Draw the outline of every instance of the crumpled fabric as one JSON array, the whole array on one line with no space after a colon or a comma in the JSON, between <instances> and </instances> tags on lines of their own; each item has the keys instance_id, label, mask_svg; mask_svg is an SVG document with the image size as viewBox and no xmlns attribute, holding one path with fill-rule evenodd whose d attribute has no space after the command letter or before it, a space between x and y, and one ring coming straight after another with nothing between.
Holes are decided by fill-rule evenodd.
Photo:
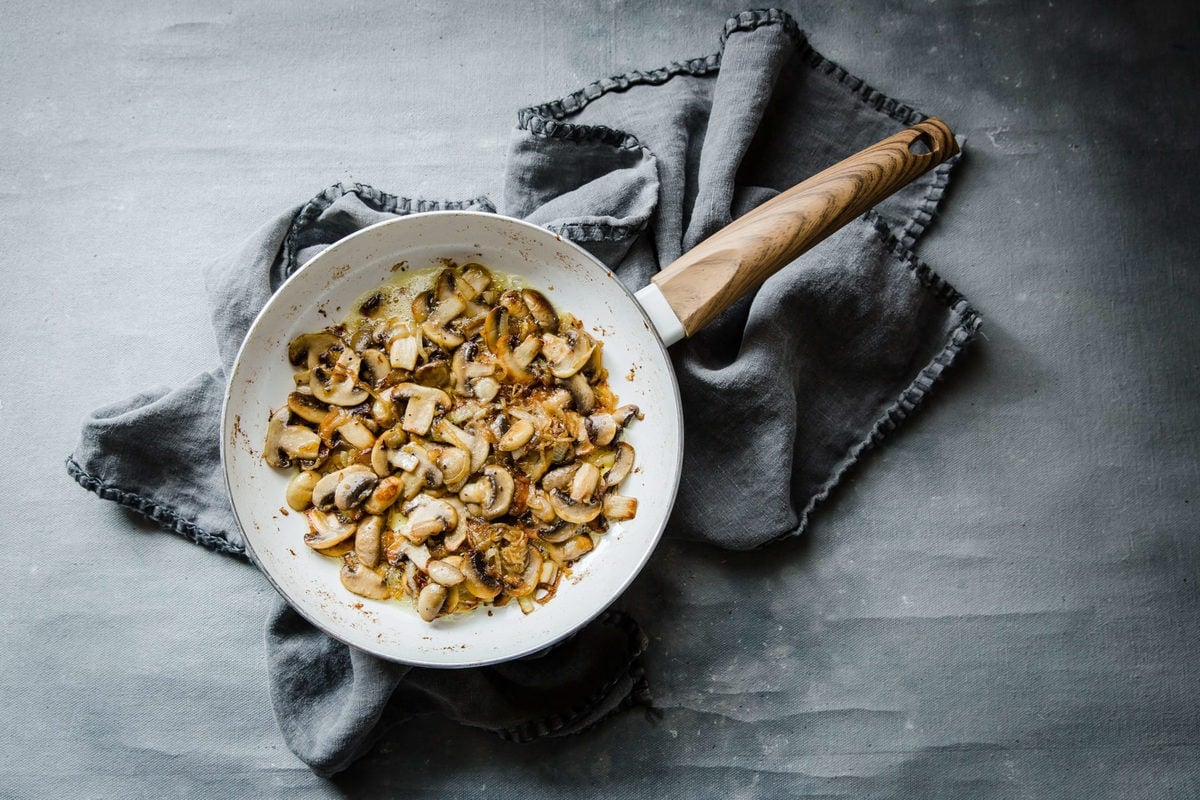
<instances>
[{"instance_id":1,"label":"crumpled fabric","mask_svg":"<svg viewBox=\"0 0 1200 800\"><path fill-rule=\"evenodd\" d=\"M67 469L81 485L213 550L244 556L244 544L228 503L219 458L218 425L226 377L250 323L275 289L308 259L350 233L393 216L443 209L497 210L544 226L590 249L634 291L675 258L744 212L830 164L925 117L878 92L816 52L787 13L769 10L745 12L727 20L715 54L598 81L562 99L519 111L505 170L503 197L450 201L411 199L360 184L333 186L303 205L285 210L206 271L220 365L179 388L156 388L98 410L87 419ZM775 275L671 353L684 401L686 453L678 499L666 533L736 550L755 548L803 532L813 511L850 466L912 412L980 327L979 314L911 252L937 213L957 158L920 178ZM354 650L316 630L279 599L271 612L266 637L270 690L280 730L291 750L320 775L339 773L367 751L386 729L420 714L433 713L519 741L576 733L629 706L651 702L640 659L647 641L630 615L613 608L571 638L534 657L475 670L433 670L394 664Z\"/></svg>"}]
</instances>

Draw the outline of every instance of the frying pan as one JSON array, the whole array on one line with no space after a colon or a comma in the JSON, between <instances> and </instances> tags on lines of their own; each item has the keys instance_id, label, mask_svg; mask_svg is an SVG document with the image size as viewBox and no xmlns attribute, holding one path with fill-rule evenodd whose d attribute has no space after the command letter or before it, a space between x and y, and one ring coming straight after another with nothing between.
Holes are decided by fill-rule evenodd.
<instances>
[{"instance_id":1,"label":"frying pan","mask_svg":"<svg viewBox=\"0 0 1200 800\"><path fill-rule=\"evenodd\" d=\"M579 629L621 594L649 558L667 523L680 477L683 447L682 413L678 389L666 347L699 329L739 297L846 223L958 151L948 126L931 118L874 145L768 201L709 238L655 276L651 284L632 295L608 269L582 248L534 225L498 215L473 212L429 212L378 223L337 242L297 270L270 299L249 330L230 375L223 411L221 451L228 493L250 555L278 591L301 615L330 635L354 647L394 661L429 667L475 667L533 654ZM293 385L286 345L297 335L321 329L344 317L358 298L394 276L397 269L437 264L440 259L481 262L494 271L517 275L546 294L560 311L572 311L604 344L603 359L619 402L638 404L645 418L628 425L623 438L635 448L637 466L618 490L639 500L636 518L613 524L594 550L575 564L555 597L526 616L515 603L423 622L408 602L370 600L347 592L338 580L339 561L315 553L302 543L308 526L303 515L286 510L285 489L289 476L266 465L261 452L271 409L281 406Z\"/></svg>"}]
</instances>

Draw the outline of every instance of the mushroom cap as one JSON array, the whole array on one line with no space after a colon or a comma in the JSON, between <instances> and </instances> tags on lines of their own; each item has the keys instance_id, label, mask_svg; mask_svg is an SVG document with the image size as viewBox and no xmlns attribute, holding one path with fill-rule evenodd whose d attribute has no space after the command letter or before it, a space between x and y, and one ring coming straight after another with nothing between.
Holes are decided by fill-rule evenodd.
<instances>
[{"instance_id":1,"label":"mushroom cap","mask_svg":"<svg viewBox=\"0 0 1200 800\"><path fill-rule=\"evenodd\" d=\"M335 513L326 513L316 508L305 511L310 527L310 532L304 536L305 544L316 550L326 549L344 541L354 534L357 527L355 523L346 519Z\"/></svg>"},{"instance_id":2,"label":"mushroom cap","mask_svg":"<svg viewBox=\"0 0 1200 800\"><path fill-rule=\"evenodd\" d=\"M343 561L343 565L339 573L340 581L346 589L357 595L371 599L383 600L391 598L391 593L384 578L373 570L360 563L356 557L347 554Z\"/></svg>"},{"instance_id":3,"label":"mushroom cap","mask_svg":"<svg viewBox=\"0 0 1200 800\"><path fill-rule=\"evenodd\" d=\"M308 369L312 369L316 365L321 354L340 341L338 337L327 331L303 334L290 341L288 349L288 359L295 367L305 363Z\"/></svg>"},{"instance_id":4,"label":"mushroom cap","mask_svg":"<svg viewBox=\"0 0 1200 800\"><path fill-rule=\"evenodd\" d=\"M622 482L632 470L635 460L635 452L633 447L626 442L618 442L615 449L614 462L604 476L604 485L609 488L615 487Z\"/></svg>"},{"instance_id":5,"label":"mushroom cap","mask_svg":"<svg viewBox=\"0 0 1200 800\"><path fill-rule=\"evenodd\" d=\"M358 405L368 398L368 391L360 386L358 381L361 359L352 349L338 340L336 344L329 347L323 355L335 354L336 360L329 364L322 362L311 368L310 386L313 394L318 399L329 404L346 407Z\"/></svg>"},{"instance_id":6,"label":"mushroom cap","mask_svg":"<svg viewBox=\"0 0 1200 800\"><path fill-rule=\"evenodd\" d=\"M588 363L596 347L596 341L579 327L571 327L558 335L545 333L542 338L543 348L551 374L560 379L568 378L583 369Z\"/></svg>"}]
</instances>

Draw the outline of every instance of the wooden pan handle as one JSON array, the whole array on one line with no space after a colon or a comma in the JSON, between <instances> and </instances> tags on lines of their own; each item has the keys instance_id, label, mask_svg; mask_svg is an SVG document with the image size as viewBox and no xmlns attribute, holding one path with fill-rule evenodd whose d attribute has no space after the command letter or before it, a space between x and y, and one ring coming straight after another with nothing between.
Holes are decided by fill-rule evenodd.
<instances>
[{"instance_id":1,"label":"wooden pan handle","mask_svg":"<svg viewBox=\"0 0 1200 800\"><path fill-rule=\"evenodd\" d=\"M696 246L652 278L681 323L687 336L692 335L740 297L760 285L767 278L837 230L901 188L958 152L958 146L950 129L938 119L932 118L894 135L834 165L750 211Z\"/></svg>"}]
</instances>

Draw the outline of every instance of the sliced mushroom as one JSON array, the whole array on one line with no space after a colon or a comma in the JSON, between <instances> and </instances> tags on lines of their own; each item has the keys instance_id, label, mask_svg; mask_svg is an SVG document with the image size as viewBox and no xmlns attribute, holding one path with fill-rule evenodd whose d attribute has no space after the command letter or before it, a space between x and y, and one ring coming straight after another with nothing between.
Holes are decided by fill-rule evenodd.
<instances>
[{"instance_id":1,"label":"sliced mushroom","mask_svg":"<svg viewBox=\"0 0 1200 800\"><path fill-rule=\"evenodd\" d=\"M384 578L373 570L362 564L352 554L347 554L344 558L342 567L339 573L340 581L346 589L357 595L371 599L381 600L391 598L391 593Z\"/></svg>"},{"instance_id":2,"label":"sliced mushroom","mask_svg":"<svg viewBox=\"0 0 1200 800\"><path fill-rule=\"evenodd\" d=\"M531 486L527 493L526 502L526 506L535 519L545 522L550 522L556 520L556 515L545 492L540 489Z\"/></svg>"},{"instance_id":3,"label":"sliced mushroom","mask_svg":"<svg viewBox=\"0 0 1200 800\"><path fill-rule=\"evenodd\" d=\"M522 447L529 442L535 433L534 425L529 420L518 420L501 437L497 443L497 449L507 452L512 452Z\"/></svg>"},{"instance_id":4,"label":"sliced mushroom","mask_svg":"<svg viewBox=\"0 0 1200 800\"><path fill-rule=\"evenodd\" d=\"M414 371L414 381L421 385L436 388L448 387L450 381L451 373L446 360L440 359L423 364Z\"/></svg>"},{"instance_id":5,"label":"sliced mushroom","mask_svg":"<svg viewBox=\"0 0 1200 800\"><path fill-rule=\"evenodd\" d=\"M449 587L454 586L462 582L464 579L462 572L456 567L445 561L435 559L428 562L426 571L432 580L444 586Z\"/></svg>"},{"instance_id":6,"label":"sliced mushroom","mask_svg":"<svg viewBox=\"0 0 1200 800\"><path fill-rule=\"evenodd\" d=\"M458 521L456 509L443 499L432 497L426 494L419 494L402 509L408 518L407 528L403 532L406 537L416 544L422 543L431 536L456 527Z\"/></svg>"},{"instance_id":7,"label":"sliced mushroom","mask_svg":"<svg viewBox=\"0 0 1200 800\"><path fill-rule=\"evenodd\" d=\"M393 369L413 370L421 353L421 337L416 328L411 325L397 322L389 328L390 334L388 341L389 363Z\"/></svg>"},{"instance_id":8,"label":"sliced mushroom","mask_svg":"<svg viewBox=\"0 0 1200 800\"><path fill-rule=\"evenodd\" d=\"M371 515L362 519L359 523L355 533L355 552L360 562L368 567L374 567L378 565L381 557L383 521L379 515Z\"/></svg>"},{"instance_id":9,"label":"sliced mushroom","mask_svg":"<svg viewBox=\"0 0 1200 800\"><path fill-rule=\"evenodd\" d=\"M603 512L606 518L612 521L619 521L633 519L636 515L638 502L636 498L621 495L609 494L603 498Z\"/></svg>"},{"instance_id":10,"label":"sliced mushroom","mask_svg":"<svg viewBox=\"0 0 1200 800\"><path fill-rule=\"evenodd\" d=\"M562 520L556 520L551 523L534 529L538 537L543 541L555 544L561 544L579 533L579 525Z\"/></svg>"},{"instance_id":11,"label":"sliced mushroom","mask_svg":"<svg viewBox=\"0 0 1200 800\"><path fill-rule=\"evenodd\" d=\"M593 464L589 462L584 462L579 464L572 479L570 497L575 503L585 503L592 498L600 481L599 469Z\"/></svg>"},{"instance_id":12,"label":"sliced mushroom","mask_svg":"<svg viewBox=\"0 0 1200 800\"><path fill-rule=\"evenodd\" d=\"M604 477L604 487L611 488L620 484L631 471L634 465L635 455L634 448L626 442L619 442L616 446L614 461Z\"/></svg>"},{"instance_id":13,"label":"sliced mushroom","mask_svg":"<svg viewBox=\"0 0 1200 800\"><path fill-rule=\"evenodd\" d=\"M457 446L439 448L435 462L443 474L443 480L448 490L453 491L458 491L471 473L472 458L469 452Z\"/></svg>"},{"instance_id":14,"label":"sliced mushroom","mask_svg":"<svg viewBox=\"0 0 1200 800\"><path fill-rule=\"evenodd\" d=\"M607 413L597 413L588 417L585 424L588 436L592 443L599 446L604 446L611 443L619 431L619 427L614 416Z\"/></svg>"},{"instance_id":15,"label":"sliced mushroom","mask_svg":"<svg viewBox=\"0 0 1200 800\"><path fill-rule=\"evenodd\" d=\"M474 550L464 561L461 570L464 576L464 585L470 593L481 600L489 602L495 599L503 587L501 582L487 570L484 555Z\"/></svg>"},{"instance_id":16,"label":"sliced mushroom","mask_svg":"<svg viewBox=\"0 0 1200 800\"><path fill-rule=\"evenodd\" d=\"M453 553L460 549L467 539L467 526L469 513L465 505L458 498L451 496L443 499L455 509L457 516L457 524L454 530L444 533L442 541L446 550Z\"/></svg>"},{"instance_id":17,"label":"sliced mushroom","mask_svg":"<svg viewBox=\"0 0 1200 800\"><path fill-rule=\"evenodd\" d=\"M430 454L425 448L413 441L402 447L395 460L405 472L402 478L405 499L410 499L425 489L433 489L443 484L444 477L441 471L434 463Z\"/></svg>"},{"instance_id":18,"label":"sliced mushroom","mask_svg":"<svg viewBox=\"0 0 1200 800\"><path fill-rule=\"evenodd\" d=\"M337 486L341 476L336 471L325 475L314 485L311 501L316 508L322 511L332 511L334 507L334 499Z\"/></svg>"},{"instance_id":19,"label":"sliced mushroom","mask_svg":"<svg viewBox=\"0 0 1200 800\"><path fill-rule=\"evenodd\" d=\"M316 550L324 550L344 541L354 534L356 527L355 523L335 513L326 513L318 509L311 509L305 512L311 530L304 537L305 544Z\"/></svg>"},{"instance_id":20,"label":"sliced mushroom","mask_svg":"<svg viewBox=\"0 0 1200 800\"><path fill-rule=\"evenodd\" d=\"M360 373L361 379L375 389L379 389L388 376L392 368L388 355L377 349L370 348L362 351Z\"/></svg>"},{"instance_id":21,"label":"sliced mushroom","mask_svg":"<svg viewBox=\"0 0 1200 800\"><path fill-rule=\"evenodd\" d=\"M468 263L463 266L460 273L459 292L466 300L473 300L491 286L493 279L489 270L481 264L475 263Z\"/></svg>"},{"instance_id":22,"label":"sliced mushroom","mask_svg":"<svg viewBox=\"0 0 1200 800\"><path fill-rule=\"evenodd\" d=\"M464 340L463 336L449 327L450 323L467 309L466 302L459 296L453 293L438 300L436 306L432 307L429 315L421 324L421 330L427 338L448 351L462 344Z\"/></svg>"},{"instance_id":23,"label":"sliced mushroom","mask_svg":"<svg viewBox=\"0 0 1200 800\"><path fill-rule=\"evenodd\" d=\"M406 559L419 570L424 572L431 558L431 554L425 544L415 545L406 538L400 537L387 553L389 564L398 565L402 559Z\"/></svg>"},{"instance_id":24,"label":"sliced mushroom","mask_svg":"<svg viewBox=\"0 0 1200 800\"><path fill-rule=\"evenodd\" d=\"M468 508L474 506L478 507L478 515L490 520L507 513L512 500L515 485L512 475L505 468L494 465L486 465L482 478L463 488L459 494L459 499L468 504Z\"/></svg>"},{"instance_id":25,"label":"sliced mushroom","mask_svg":"<svg viewBox=\"0 0 1200 800\"><path fill-rule=\"evenodd\" d=\"M575 410L580 414L585 415L591 414L595 407L595 394L586 377L578 371L565 380L563 384L571 396Z\"/></svg>"},{"instance_id":26,"label":"sliced mushroom","mask_svg":"<svg viewBox=\"0 0 1200 800\"><path fill-rule=\"evenodd\" d=\"M454 445L467 451L471 455L470 473L477 472L483 465L489 455L490 445L483 435L471 433L455 425L447 419L441 419L433 426L433 436L439 440Z\"/></svg>"},{"instance_id":27,"label":"sliced mushroom","mask_svg":"<svg viewBox=\"0 0 1200 800\"><path fill-rule=\"evenodd\" d=\"M576 500L570 494L574 489L574 478L580 467L580 464L573 464L548 472L541 483L547 492L550 502L557 516L569 522L580 524L589 522L601 514L601 500L594 495L582 501Z\"/></svg>"},{"instance_id":28,"label":"sliced mushroom","mask_svg":"<svg viewBox=\"0 0 1200 800\"><path fill-rule=\"evenodd\" d=\"M413 383L403 383L391 389L392 396L408 399L401 427L406 431L424 436L429 430L436 413L449 407L451 403L449 396L439 389L423 386Z\"/></svg>"},{"instance_id":29,"label":"sliced mushroom","mask_svg":"<svg viewBox=\"0 0 1200 800\"><path fill-rule=\"evenodd\" d=\"M521 291L521 297L531 316L544 332L553 333L558 332L559 320L558 316L549 300L541 293L536 290L527 288Z\"/></svg>"},{"instance_id":30,"label":"sliced mushroom","mask_svg":"<svg viewBox=\"0 0 1200 800\"><path fill-rule=\"evenodd\" d=\"M447 588L437 583L429 583L419 593L416 605L420 617L426 622L430 622L436 618L444 605L447 595Z\"/></svg>"},{"instance_id":31,"label":"sliced mushroom","mask_svg":"<svg viewBox=\"0 0 1200 800\"><path fill-rule=\"evenodd\" d=\"M320 438L310 429L303 426L289 425L290 413L289 408L285 407L274 412L270 417L264 449L264 458L271 467L284 468L291 466L293 459L315 459L319 454L321 443Z\"/></svg>"},{"instance_id":32,"label":"sliced mushroom","mask_svg":"<svg viewBox=\"0 0 1200 800\"><path fill-rule=\"evenodd\" d=\"M320 355L333 346L340 343L339 338L327 331L300 335L291 341L288 348L288 359L295 367L305 363L309 370L317 365Z\"/></svg>"},{"instance_id":33,"label":"sliced mushroom","mask_svg":"<svg viewBox=\"0 0 1200 800\"><path fill-rule=\"evenodd\" d=\"M286 499L289 506L296 511L305 511L312 503L313 489L321 478L320 474L311 470L303 470L294 475L289 482L286 491Z\"/></svg>"},{"instance_id":34,"label":"sliced mushroom","mask_svg":"<svg viewBox=\"0 0 1200 800\"><path fill-rule=\"evenodd\" d=\"M319 358L322 362L311 368L310 386L315 397L323 402L344 407L356 406L368 398L368 392L360 386L358 378L361 362L360 358L350 347L340 342L329 347ZM336 360L325 358L332 355ZM333 363L324 363L330 359Z\"/></svg>"},{"instance_id":35,"label":"sliced mushroom","mask_svg":"<svg viewBox=\"0 0 1200 800\"><path fill-rule=\"evenodd\" d=\"M375 442L375 436L362 421L354 417L350 417L337 427L337 431L346 443L360 450L368 450L372 448Z\"/></svg>"},{"instance_id":36,"label":"sliced mushroom","mask_svg":"<svg viewBox=\"0 0 1200 800\"><path fill-rule=\"evenodd\" d=\"M378 476L385 477L391 474L400 465L394 461L397 454L408 438L402 428L393 428L376 438L371 454L371 465Z\"/></svg>"},{"instance_id":37,"label":"sliced mushroom","mask_svg":"<svg viewBox=\"0 0 1200 800\"><path fill-rule=\"evenodd\" d=\"M288 395L288 407L296 416L309 422L317 424L321 423L329 412L329 405L315 398L310 389L304 392L298 391Z\"/></svg>"},{"instance_id":38,"label":"sliced mushroom","mask_svg":"<svg viewBox=\"0 0 1200 800\"><path fill-rule=\"evenodd\" d=\"M524 570L516 582L505 582L508 593L516 597L523 597L533 594L537 587L543 564L543 558L539 550L535 548L529 548L527 562Z\"/></svg>"},{"instance_id":39,"label":"sliced mushroom","mask_svg":"<svg viewBox=\"0 0 1200 800\"><path fill-rule=\"evenodd\" d=\"M379 481L371 495L366 501L363 506L364 511L369 514L381 514L388 510L400 497L403 492L403 480L394 476L389 476Z\"/></svg>"},{"instance_id":40,"label":"sliced mushroom","mask_svg":"<svg viewBox=\"0 0 1200 800\"><path fill-rule=\"evenodd\" d=\"M485 377L489 377L495 375L495 365L477 359L482 354L476 341L471 341L464 344L456 349L451 359L450 370L454 394L461 396L470 396L472 392L472 382Z\"/></svg>"},{"instance_id":41,"label":"sliced mushroom","mask_svg":"<svg viewBox=\"0 0 1200 800\"><path fill-rule=\"evenodd\" d=\"M583 369L591 358L596 346L595 340L579 327L571 327L562 335L544 334L542 338L543 349L551 374L558 378L568 378Z\"/></svg>"},{"instance_id":42,"label":"sliced mushroom","mask_svg":"<svg viewBox=\"0 0 1200 800\"><path fill-rule=\"evenodd\" d=\"M334 492L334 504L338 509L347 510L354 508L362 504L370 497L378 482L378 478L372 469L363 465L355 464L338 471L339 479Z\"/></svg>"},{"instance_id":43,"label":"sliced mushroom","mask_svg":"<svg viewBox=\"0 0 1200 800\"><path fill-rule=\"evenodd\" d=\"M511 316L508 310L502 306L496 306L489 313L483 329L483 338L490 351L495 354L508 377L517 383L528 384L534 382L535 376L527 369L541 349L541 341L534 336L530 336L518 344L514 340L518 337L510 331L510 322Z\"/></svg>"},{"instance_id":44,"label":"sliced mushroom","mask_svg":"<svg viewBox=\"0 0 1200 800\"><path fill-rule=\"evenodd\" d=\"M559 547L557 552L560 558L564 563L568 563L581 557L593 549L594 545L590 537L585 534L579 534L569 540Z\"/></svg>"},{"instance_id":45,"label":"sliced mushroom","mask_svg":"<svg viewBox=\"0 0 1200 800\"><path fill-rule=\"evenodd\" d=\"M472 385L472 389L476 397L485 402L489 402L495 398L499 391L500 385L498 381L491 377L483 377L476 380Z\"/></svg>"}]
</instances>

